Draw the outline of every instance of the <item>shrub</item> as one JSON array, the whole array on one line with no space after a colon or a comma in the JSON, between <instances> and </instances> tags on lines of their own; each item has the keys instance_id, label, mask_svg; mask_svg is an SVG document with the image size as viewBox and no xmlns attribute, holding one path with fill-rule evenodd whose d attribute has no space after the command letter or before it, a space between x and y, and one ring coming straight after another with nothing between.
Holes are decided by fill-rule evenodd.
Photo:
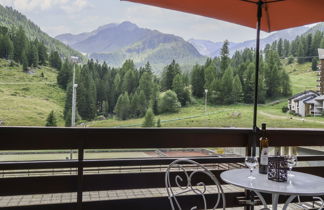
<instances>
[{"instance_id":1,"label":"shrub","mask_svg":"<svg viewBox=\"0 0 324 210\"><path fill-rule=\"evenodd\" d=\"M282 108L282 112L285 113L286 113L290 110L289 109L287 106L283 106Z\"/></svg>"},{"instance_id":2,"label":"shrub","mask_svg":"<svg viewBox=\"0 0 324 210\"><path fill-rule=\"evenodd\" d=\"M151 108L149 108L146 113L145 116L144 121L142 125L142 127L153 127L155 126L154 115L154 114Z\"/></svg>"},{"instance_id":3,"label":"shrub","mask_svg":"<svg viewBox=\"0 0 324 210\"><path fill-rule=\"evenodd\" d=\"M159 113L171 113L178 112L181 106L180 101L179 103L176 93L173 91L169 90L161 94L159 99L158 104Z\"/></svg>"},{"instance_id":4,"label":"shrub","mask_svg":"<svg viewBox=\"0 0 324 210\"><path fill-rule=\"evenodd\" d=\"M292 64L294 61L294 57L290 56L288 58L288 64Z\"/></svg>"}]
</instances>

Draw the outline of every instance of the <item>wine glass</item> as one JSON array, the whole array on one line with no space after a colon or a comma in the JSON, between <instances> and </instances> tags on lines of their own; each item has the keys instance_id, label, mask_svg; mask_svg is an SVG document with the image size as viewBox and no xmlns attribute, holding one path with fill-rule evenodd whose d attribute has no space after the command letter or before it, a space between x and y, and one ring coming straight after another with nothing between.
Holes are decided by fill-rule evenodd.
<instances>
[{"instance_id":1,"label":"wine glass","mask_svg":"<svg viewBox=\"0 0 324 210\"><path fill-rule=\"evenodd\" d=\"M247 178L251 179L255 179L255 178L252 174L252 173L254 169L258 164L258 160L257 157L253 156L249 156L245 157L245 163L248 168L249 166L250 172L250 176Z\"/></svg>"},{"instance_id":2,"label":"wine glass","mask_svg":"<svg viewBox=\"0 0 324 210\"><path fill-rule=\"evenodd\" d=\"M288 155L286 158L287 163L289 170L288 176L291 177L295 176L291 173L293 167L297 164L297 156L295 155Z\"/></svg>"}]
</instances>

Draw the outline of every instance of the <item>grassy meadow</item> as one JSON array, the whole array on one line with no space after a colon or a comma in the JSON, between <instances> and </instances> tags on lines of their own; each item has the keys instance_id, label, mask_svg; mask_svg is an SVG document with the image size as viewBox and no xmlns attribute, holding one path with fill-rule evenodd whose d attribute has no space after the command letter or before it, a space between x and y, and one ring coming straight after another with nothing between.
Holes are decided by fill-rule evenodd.
<instances>
[{"instance_id":1,"label":"grassy meadow","mask_svg":"<svg viewBox=\"0 0 324 210\"><path fill-rule=\"evenodd\" d=\"M0 62L0 120L7 126L41 126L45 125L46 119L49 114L53 109L58 119L58 123L60 126L64 126L63 117L63 111L65 96L65 92L56 85L56 70L48 67L42 67L33 69L28 73L24 73L21 66L10 67L9 62L1 59Z\"/></svg>"}]
</instances>

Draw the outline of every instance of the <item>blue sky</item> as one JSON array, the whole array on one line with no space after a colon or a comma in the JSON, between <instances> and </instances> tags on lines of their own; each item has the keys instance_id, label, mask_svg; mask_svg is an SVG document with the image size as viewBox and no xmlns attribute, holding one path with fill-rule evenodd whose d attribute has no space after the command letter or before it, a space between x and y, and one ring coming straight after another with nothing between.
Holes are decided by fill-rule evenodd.
<instances>
[{"instance_id":1,"label":"blue sky","mask_svg":"<svg viewBox=\"0 0 324 210\"><path fill-rule=\"evenodd\" d=\"M42 30L53 36L64 33L78 33L91 31L102 25L110 23L119 23L123 21L130 21L141 27L159 30L164 33L169 33L181 36L187 40L191 38L211 40L212 41L223 41L227 39L230 41L237 42L254 39L256 34L255 30L245 27L213 19L190 14L138 4L116 0L0 0L0 4L13 7L25 15L35 23L40 26ZM267 36L267 33L262 33L263 37Z\"/></svg>"}]
</instances>

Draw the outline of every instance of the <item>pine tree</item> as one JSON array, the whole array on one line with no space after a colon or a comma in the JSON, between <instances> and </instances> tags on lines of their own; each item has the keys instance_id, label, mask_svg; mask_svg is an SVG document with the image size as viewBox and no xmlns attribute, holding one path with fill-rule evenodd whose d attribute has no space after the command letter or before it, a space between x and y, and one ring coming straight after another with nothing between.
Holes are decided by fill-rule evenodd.
<instances>
[{"instance_id":1,"label":"pine tree","mask_svg":"<svg viewBox=\"0 0 324 210\"><path fill-rule=\"evenodd\" d=\"M204 88L210 90L211 90L211 87L212 83L216 77L216 68L213 64L212 62L211 64L207 66L204 70L205 81Z\"/></svg>"},{"instance_id":2,"label":"pine tree","mask_svg":"<svg viewBox=\"0 0 324 210\"><path fill-rule=\"evenodd\" d=\"M142 75L139 82L139 89L143 91L145 96L146 100L149 101L152 94L153 88L153 86L152 73L145 71Z\"/></svg>"},{"instance_id":3,"label":"pine tree","mask_svg":"<svg viewBox=\"0 0 324 210\"><path fill-rule=\"evenodd\" d=\"M162 90L168 90L172 89L172 85L174 77L178 74L181 74L181 72L179 64L176 63L174 59L171 64L165 67L165 68L162 74L161 87Z\"/></svg>"},{"instance_id":4,"label":"pine tree","mask_svg":"<svg viewBox=\"0 0 324 210\"><path fill-rule=\"evenodd\" d=\"M33 67L37 67L39 63L38 52L38 50L35 44L36 43L30 43L28 46L28 61L29 65Z\"/></svg>"},{"instance_id":5,"label":"pine tree","mask_svg":"<svg viewBox=\"0 0 324 210\"><path fill-rule=\"evenodd\" d=\"M51 111L47 118L45 126L49 126L53 127L57 126L57 121L55 116L54 111Z\"/></svg>"},{"instance_id":6,"label":"pine tree","mask_svg":"<svg viewBox=\"0 0 324 210\"><path fill-rule=\"evenodd\" d=\"M29 67L28 62L28 60L25 52L23 52L22 56L21 60L22 58L22 63L23 71L26 72L28 71L28 65Z\"/></svg>"},{"instance_id":7,"label":"pine tree","mask_svg":"<svg viewBox=\"0 0 324 210\"><path fill-rule=\"evenodd\" d=\"M316 32L312 40L310 54L310 56L317 56L318 52L317 54L317 50L320 46L323 35L323 32L319 31L316 31Z\"/></svg>"},{"instance_id":8,"label":"pine tree","mask_svg":"<svg viewBox=\"0 0 324 210\"><path fill-rule=\"evenodd\" d=\"M130 116L135 118L142 117L143 117L146 111L146 101L145 96L143 91L136 91L132 97L131 96L130 111Z\"/></svg>"},{"instance_id":9,"label":"pine tree","mask_svg":"<svg viewBox=\"0 0 324 210\"><path fill-rule=\"evenodd\" d=\"M254 82L255 84L254 77L255 73L254 72L255 68L255 64L254 63L250 63L247 67L246 71L244 73L245 82L244 83L244 102L248 104L253 103L254 99Z\"/></svg>"},{"instance_id":10,"label":"pine tree","mask_svg":"<svg viewBox=\"0 0 324 210\"><path fill-rule=\"evenodd\" d=\"M58 70L60 70L62 65L62 62L58 52L56 51L52 51L50 55L50 66L57 69Z\"/></svg>"},{"instance_id":11,"label":"pine tree","mask_svg":"<svg viewBox=\"0 0 324 210\"><path fill-rule=\"evenodd\" d=\"M193 68L191 75L192 94L192 95L197 97L199 98L203 97L204 93L204 86L205 82L204 77L205 79L204 72L204 71L202 67L198 65L195 65Z\"/></svg>"},{"instance_id":12,"label":"pine tree","mask_svg":"<svg viewBox=\"0 0 324 210\"><path fill-rule=\"evenodd\" d=\"M152 95L151 95L149 107L150 107L155 115L157 115L159 112L158 108L159 94L159 89L158 84L154 84L153 87Z\"/></svg>"},{"instance_id":13,"label":"pine tree","mask_svg":"<svg viewBox=\"0 0 324 210\"><path fill-rule=\"evenodd\" d=\"M220 69L221 67L221 72L225 72L228 67L230 62L229 53L229 44L228 40L225 40L221 49L221 64Z\"/></svg>"},{"instance_id":14,"label":"pine tree","mask_svg":"<svg viewBox=\"0 0 324 210\"><path fill-rule=\"evenodd\" d=\"M149 108L146 112L143 124L142 123L142 127L155 127L154 115L152 109Z\"/></svg>"},{"instance_id":15,"label":"pine tree","mask_svg":"<svg viewBox=\"0 0 324 210\"><path fill-rule=\"evenodd\" d=\"M230 66L229 68L227 68L223 75L221 82L222 97L224 105L225 104L232 104L234 101L232 90L233 90L233 78L234 78L233 74L233 70Z\"/></svg>"},{"instance_id":16,"label":"pine tree","mask_svg":"<svg viewBox=\"0 0 324 210\"><path fill-rule=\"evenodd\" d=\"M91 69L90 71L89 65L84 65L82 68L78 82L77 101L78 107L78 111L81 117L86 120L91 120L95 117L97 112L96 99L97 94L96 93L96 88L95 83L93 79Z\"/></svg>"},{"instance_id":17,"label":"pine tree","mask_svg":"<svg viewBox=\"0 0 324 210\"><path fill-rule=\"evenodd\" d=\"M185 91L185 87L182 76L181 74L177 74L174 78L172 85L172 89L177 95L178 99L182 106L185 106L188 100L189 100L188 96Z\"/></svg>"},{"instance_id":18,"label":"pine tree","mask_svg":"<svg viewBox=\"0 0 324 210\"><path fill-rule=\"evenodd\" d=\"M232 92L233 102L236 103L241 103L243 100L243 91L240 79L238 75L237 74L234 78L233 83L233 88Z\"/></svg>"},{"instance_id":19,"label":"pine tree","mask_svg":"<svg viewBox=\"0 0 324 210\"><path fill-rule=\"evenodd\" d=\"M265 68L265 84L267 91L266 93L267 97L276 97L280 96L280 80L281 82L280 73L282 70L282 69L279 56L277 52L272 50L269 54L269 57L265 60L267 61L264 68Z\"/></svg>"},{"instance_id":20,"label":"pine tree","mask_svg":"<svg viewBox=\"0 0 324 210\"><path fill-rule=\"evenodd\" d=\"M125 94L120 95L117 101L114 111L116 115L117 119L121 120L125 120L129 119L130 107L130 102L129 97L127 92L123 93Z\"/></svg>"},{"instance_id":21,"label":"pine tree","mask_svg":"<svg viewBox=\"0 0 324 210\"><path fill-rule=\"evenodd\" d=\"M133 93L135 91L136 87L136 81L135 70L130 69L130 70L127 71L123 78L122 86L122 90L123 92L127 92L129 94Z\"/></svg>"},{"instance_id":22,"label":"pine tree","mask_svg":"<svg viewBox=\"0 0 324 210\"><path fill-rule=\"evenodd\" d=\"M283 49L284 53L284 57L288 57L290 52L290 42L289 41L285 39L284 41L284 45L283 43L284 46Z\"/></svg>"},{"instance_id":23,"label":"pine tree","mask_svg":"<svg viewBox=\"0 0 324 210\"><path fill-rule=\"evenodd\" d=\"M39 42L37 47L38 51L39 63L41 65L46 65L48 58L47 52L47 48L45 46L43 42Z\"/></svg>"},{"instance_id":24,"label":"pine tree","mask_svg":"<svg viewBox=\"0 0 324 210\"><path fill-rule=\"evenodd\" d=\"M301 64L305 62L305 58L303 57L305 57L305 53L302 42L299 42L297 50L297 57L298 55L297 61L300 65Z\"/></svg>"},{"instance_id":25,"label":"pine tree","mask_svg":"<svg viewBox=\"0 0 324 210\"><path fill-rule=\"evenodd\" d=\"M102 114L106 117L108 117L109 111L109 104L107 100L105 100L104 102L103 100L102 107Z\"/></svg>"},{"instance_id":26,"label":"pine tree","mask_svg":"<svg viewBox=\"0 0 324 210\"><path fill-rule=\"evenodd\" d=\"M58 73L57 78L57 83L62 89L66 89L68 83L72 80L73 72L72 73L73 65L66 59L63 64L61 68Z\"/></svg>"},{"instance_id":27,"label":"pine tree","mask_svg":"<svg viewBox=\"0 0 324 210\"><path fill-rule=\"evenodd\" d=\"M14 49L14 60L17 62L23 63L23 54L26 53L27 42L27 38L23 29L21 25L16 33L14 33L13 41Z\"/></svg>"},{"instance_id":28,"label":"pine tree","mask_svg":"<svg viewBox=\"0 0 324 210\"><path fill-rule=\"evenodd\" d=\"M284 71L282 71L281 80L282 91L282 95L286 97L289 96L291 96L292 93L290 83L290 79L288 74Z\"/></svg>"},{"instance_id":29,"label":"pine tree","mask_svg":"<svg viewBox=\"0 0 324 210\"><path fill-rule=\"evenodd\" d=\"M312 45L313 39L312 41L313 37L312 34L308 34L306 37L304 45L305 55L306 56L311 56L312 54ZM312 61L308 58L305 58L305 61Z\"/></svg>"},{"instance_id":30,"label":"pine tree","mask_svg":"<svg viewBox=\"0 0 324 210\"><path fill-rule=\"evenodd\" d=\"M283 57L284 55L283 44L283 40L280 38L278 42L277 49L277 50L279 57Z\"/></svg>"},{"instance_id":31,"label":"pine tree","mask_svg":"<svg viewBox=\"0 0 324 210\"><path fill-rule=\"evenodd\" d=\"M0 33L0 58L11 59L13 58L13 44L8 35L1 35Z\"/></svg>"}]
</instances>

